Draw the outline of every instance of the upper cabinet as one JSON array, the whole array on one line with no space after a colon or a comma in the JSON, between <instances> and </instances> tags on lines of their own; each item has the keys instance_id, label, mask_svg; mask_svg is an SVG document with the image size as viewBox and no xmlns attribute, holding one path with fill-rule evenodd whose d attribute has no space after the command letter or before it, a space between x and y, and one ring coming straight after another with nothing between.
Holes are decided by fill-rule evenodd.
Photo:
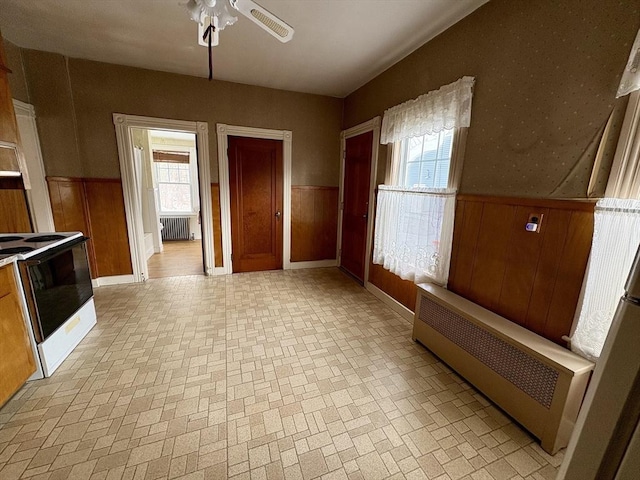
<instances>
[{"instance_id":1,"label":"upper cabinet","mask_svg":"<svg viewBox=\"0 0 640 480\"><path fill-rule=\"evenodd\" d=\"M7 64L2 38L0 35L0 141L11 144L18 145L19 139L17 125L12 98L9 87L8 76L11 72Z\"/></svg>"},{"instance_id":2,"label":"upper cabinet","mask_svg":"<svg viewBox=\"0 0 640 480\"><path fill-rule=\"evenodd\" d=\"M22 150L8 77L11 71L8 67L1 35L0 37L0 233L9 233L28 232L32 230L25 191L25 187L29 188L28 176L26 174L26 164Z\"/></svg>"}]
</instances>

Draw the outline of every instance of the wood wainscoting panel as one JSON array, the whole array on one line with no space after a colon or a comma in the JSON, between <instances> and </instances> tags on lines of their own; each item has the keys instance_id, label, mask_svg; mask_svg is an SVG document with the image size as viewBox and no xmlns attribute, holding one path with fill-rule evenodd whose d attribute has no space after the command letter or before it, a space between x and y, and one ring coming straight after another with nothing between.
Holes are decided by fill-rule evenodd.
<instances>
[{"instance_id":1,"label":"wood wainscoting panel","mask_svg":"<svg viewBox=\"0 0 640 480\"><path fill-rule=\"evenodd\" d=\"M221 222L220 190L218 183L212 183L211 186L212 211L213 221L213 230L214 252L215 267L223 267L222 237Z\"/></svg>"},{"instance_id":2,"label":"wood wainscoting panel","mask_svg":"<svg viewBox=\"0 0 640 480\"><path fill-rule=\"evenodd\" d=\"M56 231L80 231L89 238L87 245L91 275L93 279L98 277L96 264L96 260L92 236L89 228L86 197L84 184L82 178L58 177L47 177L48 187L50 198L54 223Z\"/></svg>"},{"instance_id":3,"label":"wood wainscoting panel","mask_svg":"<svg viewBox=\"0 0 640 480\"><path fill-rule=\"evenodd\" d=\"M98 277L103 277L132 274L132 270L121 179L95 179L83 178L88 209L88 221L95 252L95 257Z\"/></svg>"},{"instance_id":4,"label":"wood wainscoting panel","mask_svg":"<svg viewBox=\"0 0 640 480\"><path fill-rule=\"evenodd\" d=\"M336 259L337 228L339 188L334 187L302 186L292 186L291 197L291 262Z\"/></svg>"},{"instance_id":5,"label":"wood wainscoting panel","mask_svg":"<svg viewBox=\"0 0 640 480\"><path fill-rule=\"evenodd\" d=\"M410 310L415 312L415 307L417 295L417 287L412 281L404 280L387 270L381 265L370 262L369 277L369 282L380 289Z\"/></svg>"},{"instance_id":6,"label":"wood wainscoting panel","mask_svg":"<svg viewBox=\"0 0 640 480\"><path fill-rule=\"evenodd\" d=\"M569 334L581 289L592 240L594 201L526 199L459 195L457 201L453 248L449 284L450 290L563 346L562 336ZM539 233L524 231L530 214L543 214Z\"/></svg>"}]
</instances>

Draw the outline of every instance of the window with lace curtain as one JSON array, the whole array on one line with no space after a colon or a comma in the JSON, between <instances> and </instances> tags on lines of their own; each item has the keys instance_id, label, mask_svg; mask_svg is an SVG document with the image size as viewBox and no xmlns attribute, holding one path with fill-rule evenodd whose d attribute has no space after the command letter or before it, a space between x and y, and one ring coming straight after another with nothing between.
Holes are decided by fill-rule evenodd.
<instances>
[{"instance_id":1,"label":"window with lace curtain","mask_svg":"<svg viewBox=\"0 0 640 480\"><path fill-rule=\"evenodd\" d=\"M377 207L374 240L373 261L404 279L420 283L429 281L443 285L447 284L451 250L455 205L455 194L461 173L462 145L470 118L473 77L464 77L451 84L385 111L381 131L381 143L392 144L392 154L388 165L386 184L378 187Z\"/></svg>"},{"instance_id":2,"label":"window with lace curtain","mask_svg":"<svg viewBox=\"0 0 640 480\"><path fill-rule=\"evenodd\" d=\"M604 198L597 202L594 217L594 234L589 262L584 284L584 292L581 304L578 309L576 324L571 336L571 349L582 356L595 361L599 358L612 322L618 302L624 291L624 285L636 253L640 245L640 90L640 75L634 76L625 72L620 87L626 86L622 95L632 91ZM630 57L634 58L634 52L640 52L640 31Z\"/></svg>"}]
</instances>

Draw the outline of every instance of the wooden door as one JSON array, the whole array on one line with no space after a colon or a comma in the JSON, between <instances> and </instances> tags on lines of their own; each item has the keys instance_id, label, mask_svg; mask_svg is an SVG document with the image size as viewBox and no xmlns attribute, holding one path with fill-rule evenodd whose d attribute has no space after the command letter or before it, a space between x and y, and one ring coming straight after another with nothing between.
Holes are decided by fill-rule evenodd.
<instances>
[{"instance_id":1,"label":"wooden door","mask_svg":"<svg viewBox=\"0 0 640 480\"><path fill-rule=\"evenodd\" d=\"M357 136L346 139L346 150L344 162L343 214L342 225L341 256L341 266L360 281L364 282L368 215L373 132L370 131Z\"/></svg>"},{"instance_id":2,"label":"wooden door","mask_svg":"<svg viewBox=\"0 0 640 480\"><path fill-rule=\"evenodd\" d=\"M283 202L283 141L230 136L228 149L231 215L232 253L232 265L234 273L241 272L282 269L283 230L282 208Z\"/></svg>"}]
</instances>

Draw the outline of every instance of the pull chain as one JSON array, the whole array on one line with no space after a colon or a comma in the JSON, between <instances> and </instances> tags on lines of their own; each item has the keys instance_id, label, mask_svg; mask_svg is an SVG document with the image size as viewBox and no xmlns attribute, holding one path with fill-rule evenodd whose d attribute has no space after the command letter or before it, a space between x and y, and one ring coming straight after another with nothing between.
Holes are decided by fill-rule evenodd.
<instances>
[{"instance_id":1,"label":"pull chain","mask_svg":"<svg viewBox=\"0 0 640 480\"><path fill-rule=\"evenodd\" d=\"M212 21L212 17L210 17L210 25L207 27L203 36L203 40L208 40L209 65L209 76L208 78L210 82L213 77L213 71L212 48L212 42L213 36L215 32L215 27Z\"/></svg>"}]
</instances>

